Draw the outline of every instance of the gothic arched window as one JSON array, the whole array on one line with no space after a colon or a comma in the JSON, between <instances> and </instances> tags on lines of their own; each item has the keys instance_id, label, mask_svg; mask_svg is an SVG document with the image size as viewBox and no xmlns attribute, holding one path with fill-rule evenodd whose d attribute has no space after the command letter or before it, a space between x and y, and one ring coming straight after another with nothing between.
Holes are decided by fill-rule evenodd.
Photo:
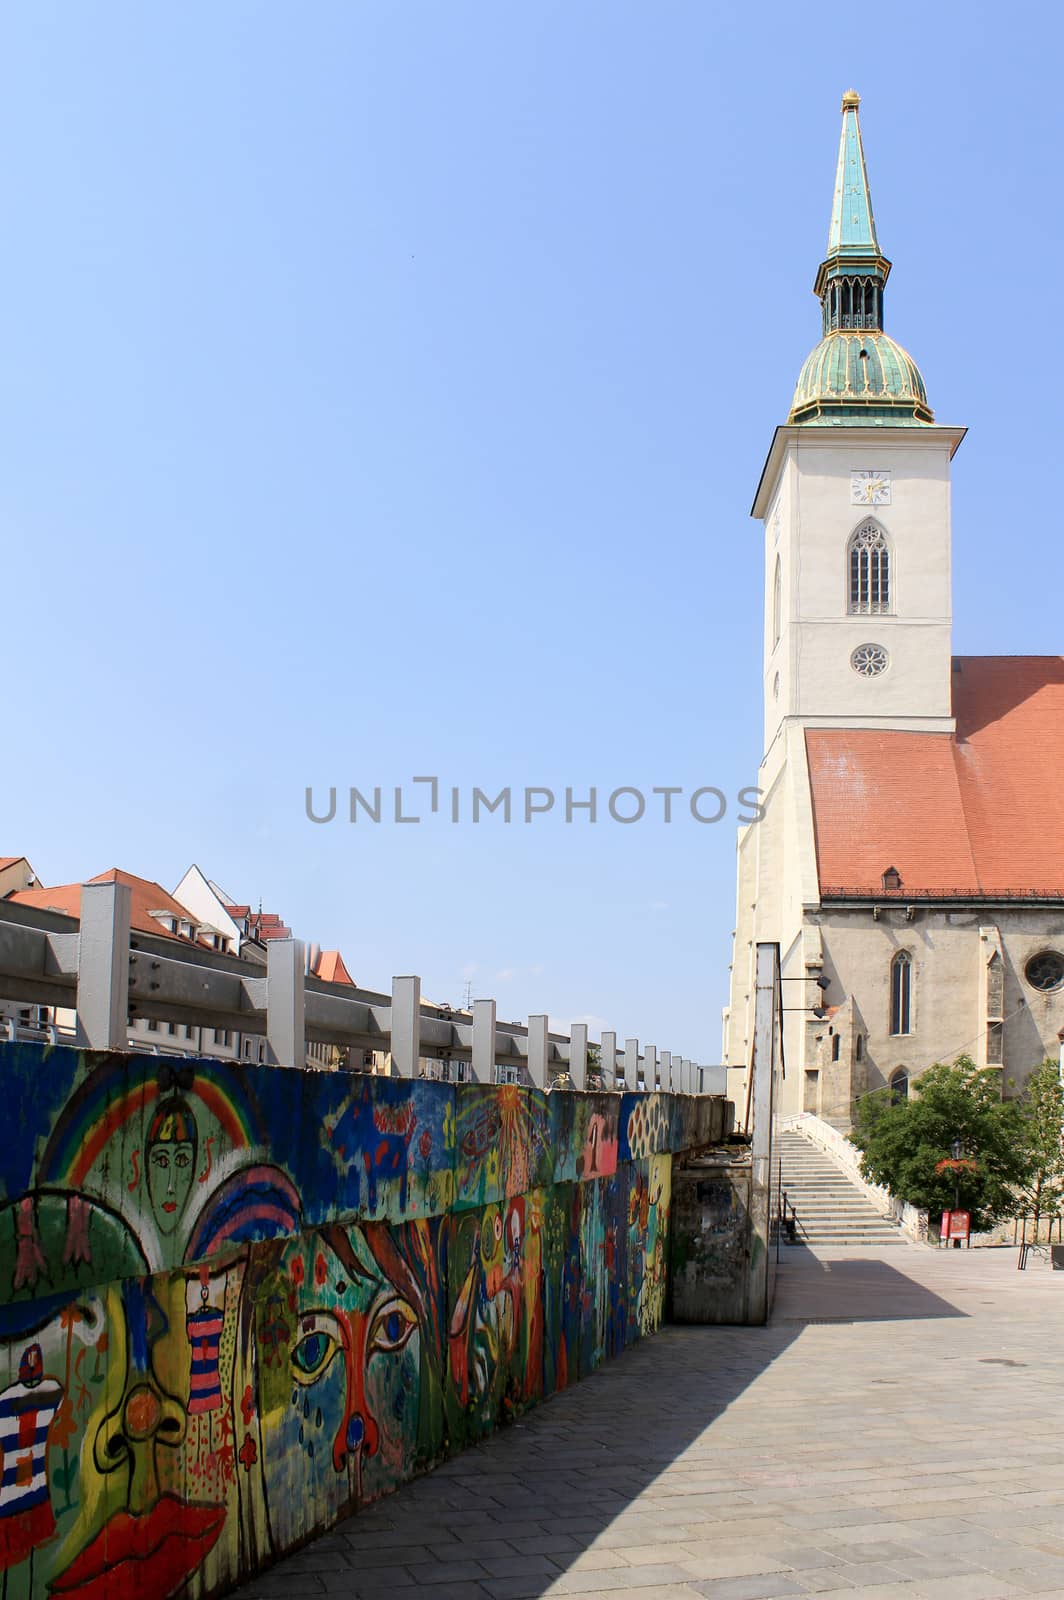
<instances>
[{"instance_id":1,"label":"gothic arched window","mask_svg":"<svg viewBox=\"0 0 1064 1600\"><path fill-rule=\"evenodd\" d=\"M857 528L850 538L848 549L849 598L848 607L850 614L885 614L891 610L891 564L889 544L885 532L875 520L870 519Z\"/></svg>"},{"instance_id":2,"label":"gothic arched window","mask_svg":"<svg viewBox=\"0 0 1064 1600\"><path fill-rule=\"evenodd\" d=\"M890 970L890 1034L895 1035L905 1035L911 1032L912 973L912 958L907 951L901 950L893 957Z\"/></svg>"},{"instance_id":3,"label":"gothic arched window","mask_svg":"<svg viewBox=\"0 0 1064 1600\"><path fill-rule=\"evenodd\" d=\"M906 1068L900 1066L891 1076L889 1085L892 1103L896 1104L908 1098L909 1090L909 1076Z\"/></svg>"},{"instance_id":4,"label":"gothic arched window","mask_svg":"<svg viewBox=\"0 0 1064 1600\"><path fill-rule=\"evenodd\" d=\"M778 555L775 564L773 589L772 610L772 636L773 648L778 644L781 636L782 614L782 583L781 562Z\"/></svg>"}]
</instances>

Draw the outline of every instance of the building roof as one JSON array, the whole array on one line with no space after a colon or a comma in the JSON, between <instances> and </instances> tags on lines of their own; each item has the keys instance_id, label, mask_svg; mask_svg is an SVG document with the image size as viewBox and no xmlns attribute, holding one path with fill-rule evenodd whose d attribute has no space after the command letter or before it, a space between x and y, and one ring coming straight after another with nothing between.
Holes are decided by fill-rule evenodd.
<instances>
[{"instance_id":1,"label":"building roof","mask_svg":"<svg viewBox=\"0 0 1064 1600\"><path fill-rule=\"evenodd\" d=\"M128 885L131 891L131 927L177 939L180 935L172 932L165 919L176 918L177 922L196 925L196 918L159 884L115 868L102 873L88 881L94 884L116 881ZM82 883L74 883L47 888L41 887L17 891L8 897L11 901L54 911L80 919Z\"/></svg>"},{"instance_id":2,"label":"building roof","mask_svg":"<svg viewBox=\"0 0 1064 1600\"><path fill-rule=\"evenodd\" d=\"M835 331L828 333L807 357L801 368L792 400L790 420L806 424L844 426L865 425L872 419L884 426L910 426L934 422L921 372L912 357L882 330L858 332Z\"/></svg>"},{"instance_id":3,"label":"building roof","mask_svg":"<svg viewBox=\"0 0 1064 1600\"><path fill-rule=\"evenodd\" d=\"M910 900L917 897L1064 898L1064 790L1057 773L1058 753L1064 743L1064 657L955 657L952 682L956 735L870 729L806 729L820 896ZM883 890L883 874L893 866L900 875L901 887Z\"/></svg>"},{"instance_id":4,"label":"building roof","mask_svg":"<svg viewBox=\"0 0 1064 1600\"><path fill-rule=\"evenodd\" d=\"M330 982L346 984L354 987L354 979L350 976L339 950L330 950L321 952L314 974L317 978Z\"/></svg>"},{"instance_id":5,"label":"building roof","mask_svg":"<svg viewBox=\"0 0 1064 1600\"><path fill-rule=\"evenodd\" d=\"M848 89L842 100L842 121L826 258L819 265L813 291L822 303L822 339L802 365L788 420L791 424L826 426L876 425L894 427L928 426L935 422L922 376L913 358L883 331L883 294L892 266L879 247L861 136L858 93Z\"/></svg>"},{"instance_id":6,"label":"building roof","mask_svg":"<svg viewBox=\"0 0 1064 1600\"><path fill-rule=\"evenodd\" d=\"M853 90L848 90L842 100L842 124L827 251L828 257L854 255L863 262L867 257L880 255L873 213L859 120L860 96Z\"/></svg>"}]
</instances>

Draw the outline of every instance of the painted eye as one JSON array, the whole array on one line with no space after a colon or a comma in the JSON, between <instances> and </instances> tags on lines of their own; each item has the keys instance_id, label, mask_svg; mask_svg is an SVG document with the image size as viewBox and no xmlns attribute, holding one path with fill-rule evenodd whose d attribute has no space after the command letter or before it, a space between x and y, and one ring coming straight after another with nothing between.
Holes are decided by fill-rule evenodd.
<instances>
[{"instance_id":1,"label":"painted eye","mask_svg":"<svg viewBox=\"0 0 1064 1600\"><path fill-rule=\"evenodd\" d=\"M191 1162L191 1157L186 1153L182 1152L175 1157L175 1165L183 1169L188 1167Z\"/></svg>"},{"instance_id":2,"label":"painted eye","mask_svg":"<svg viewBox=\"0 0 1064 1600\"><path fill-rule=\"evenodd\" d=\"M399 1351L407 1344L417 1324L416 1316L408 1304L401 1299L393 1298L383 1304L374 1318L369 1345L369 1353Z\"/></svg>"},{"instance_id":3,"label":"painted eye","mask_svg":"<svg viewBox=\"0 0 1064 1600\"><path fill-rule=\"evenodd\" d=\"M170 1158L165 1152L156 1150L152 1155L152 1164L162 1170L167 1170L170 1165Z\"/></svg>"},{"instance_id":4,"label":"painted eye","mask_svg":"<svg viewBox=\"0 0 1064 1600\"><path fill-rule=\"evenodd\" d=\"M503 1233L503 1221L501 1215L497 1213L494 1220L494 1232L496 1240L501 1240Z\"/></svg>"},{"instance_id":5,"label":"painted eye","mask_svg":"<svg viewBox=\"0 0 1064 1600\"><path fill-rule=\"evenodd\" d=\"M307 1383L316 1379L325 1371L339 1347L339 1341L324 1328L312 1326L292 1349L291 1358L294 1375L300 1382Z\"/></svg>"}]
</instances>

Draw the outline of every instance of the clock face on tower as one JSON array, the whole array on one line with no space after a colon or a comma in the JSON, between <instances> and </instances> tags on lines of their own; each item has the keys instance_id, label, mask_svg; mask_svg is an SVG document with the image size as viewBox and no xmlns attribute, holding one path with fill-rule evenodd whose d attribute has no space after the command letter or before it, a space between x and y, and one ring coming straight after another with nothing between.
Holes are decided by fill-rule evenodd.
<instances>
[{"instance_id":1,"label":"clock face on tower","mask_svg":"<svg viewBox=\"0 0 1064 1600\"><path fill-rule=\"evenodd\" d=\"M874 506L887 505L891 504L891 484L889 469L858 469L851 472L851 505Z\"/></svg>"}]
</instances>

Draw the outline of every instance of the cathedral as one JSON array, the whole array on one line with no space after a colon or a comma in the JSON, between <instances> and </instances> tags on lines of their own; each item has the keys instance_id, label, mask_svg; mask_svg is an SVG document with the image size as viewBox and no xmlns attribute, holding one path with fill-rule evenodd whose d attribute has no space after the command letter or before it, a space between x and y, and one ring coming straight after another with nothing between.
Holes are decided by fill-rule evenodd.
<instances>
[{"instance_id":1,"label":"cathedral","mask_svg":"<svg viewBox=\"0 0 1064 1600\"><path fill-rule=\"evenodd\" d=\"M742 830L738 840L736 926L724 1042L730 1089L741 1119L749 1087L756 944L767 940L780 946L785 1060L780 1113L812 1112L845 1129L860 1095L886 1086L903 1096L929 1065L963 1055L1001 1072L1003 1093L1012 1094L1036 1065L1060 1052L1064 1013L1064 789L1055 766L1064 745L1064 657L951 655L951 467L966 430L937 423L916 361L884 331L884 304L891 265L879 247L862 145L857 93L843 97L841 136L827 250L814 284L822 310L822 336L800 370L787 422L775 430L751 511L765 529L763 818Z\"/></svg>"}]
</instances>

